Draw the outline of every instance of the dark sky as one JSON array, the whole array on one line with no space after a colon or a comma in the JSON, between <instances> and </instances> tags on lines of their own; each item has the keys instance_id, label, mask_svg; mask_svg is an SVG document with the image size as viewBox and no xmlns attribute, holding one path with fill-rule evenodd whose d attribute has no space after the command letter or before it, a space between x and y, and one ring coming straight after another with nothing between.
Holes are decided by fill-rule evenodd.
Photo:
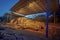
<instances>
[{"instance_id":1,"label":"dark sky","mask_svg":"<svg viewBox=\"0 0 60 40\"><path fill-rule=\"evenodd\" d=\"M19 0L0 0L0 16L2 16L6 13L10 11L11 7L15 5Z\"/></svg>"}]
</instances>

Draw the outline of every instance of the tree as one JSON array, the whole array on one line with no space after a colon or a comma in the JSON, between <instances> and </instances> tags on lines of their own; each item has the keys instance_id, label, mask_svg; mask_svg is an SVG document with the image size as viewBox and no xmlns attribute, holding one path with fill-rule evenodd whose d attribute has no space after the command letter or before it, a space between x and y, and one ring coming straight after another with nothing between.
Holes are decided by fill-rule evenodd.
<instances>
[{"instance_id":1,"label":"tree","mask_svg":"<svg viewBox=\"0 0 60 40\"><path fill-rule=\"evenodd\" d=\"M46 22L46 17L44 16L38 16L33 19L33 20L42 22Z\"/></svg>"}]
</instances>

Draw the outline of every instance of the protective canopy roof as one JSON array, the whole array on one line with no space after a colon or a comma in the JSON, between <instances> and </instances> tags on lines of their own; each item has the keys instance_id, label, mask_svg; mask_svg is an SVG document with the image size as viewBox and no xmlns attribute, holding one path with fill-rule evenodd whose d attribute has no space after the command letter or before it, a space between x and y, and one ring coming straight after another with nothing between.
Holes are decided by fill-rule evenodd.
<instances>
[{"instance_id":1,"label":"protective canopy roof","mask_svg":"<svg viewBox=\"0 0 60 40\"><path fill-rule=\"evenodd\" d=\"M17 4L12 7L11 10L12 11L23 14L32 14L39 13L46 12L46 8L47 0L20 0ZM58 0L50 0L50 11L56 11L58 8Z\"/></svg>"}]
</instances>

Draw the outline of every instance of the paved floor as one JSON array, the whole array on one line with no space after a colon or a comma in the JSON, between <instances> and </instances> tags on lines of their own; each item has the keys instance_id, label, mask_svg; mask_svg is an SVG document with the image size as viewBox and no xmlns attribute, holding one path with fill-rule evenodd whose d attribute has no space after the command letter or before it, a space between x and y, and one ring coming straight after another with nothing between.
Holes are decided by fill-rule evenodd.
<instances>
[{"instance_id":1,"label":"paved floor","mask_svg":"<svg viewBox=\"0 0 60 40\"><path fill-rule=\"evenodd\" d=\"M44 36L43 35L32 32L21 30L17 31L19 30L15 30L10 28L2 27L0 25L0 40L53 40L49 38L47 38Z\"/></svg>"}]
</instances>

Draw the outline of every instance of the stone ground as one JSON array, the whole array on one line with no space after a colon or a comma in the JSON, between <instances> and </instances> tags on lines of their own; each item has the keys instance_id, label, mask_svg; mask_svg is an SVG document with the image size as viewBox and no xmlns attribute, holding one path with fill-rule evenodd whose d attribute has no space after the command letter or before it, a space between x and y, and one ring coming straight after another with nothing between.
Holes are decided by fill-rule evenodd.
<instances>
[{"instance_id":1,"label":"stone ground","mask_svg":"<svg viewBox=\"0 0 60 40\"><path fill-rule=\"evenodd\" d=\"M17 30L10 28L8 28L0 26L0 40L53 40L50 38L46 38L46 36L43 36L43 35L32 32L21 30Z\"/></svg>"}]
</instances>

